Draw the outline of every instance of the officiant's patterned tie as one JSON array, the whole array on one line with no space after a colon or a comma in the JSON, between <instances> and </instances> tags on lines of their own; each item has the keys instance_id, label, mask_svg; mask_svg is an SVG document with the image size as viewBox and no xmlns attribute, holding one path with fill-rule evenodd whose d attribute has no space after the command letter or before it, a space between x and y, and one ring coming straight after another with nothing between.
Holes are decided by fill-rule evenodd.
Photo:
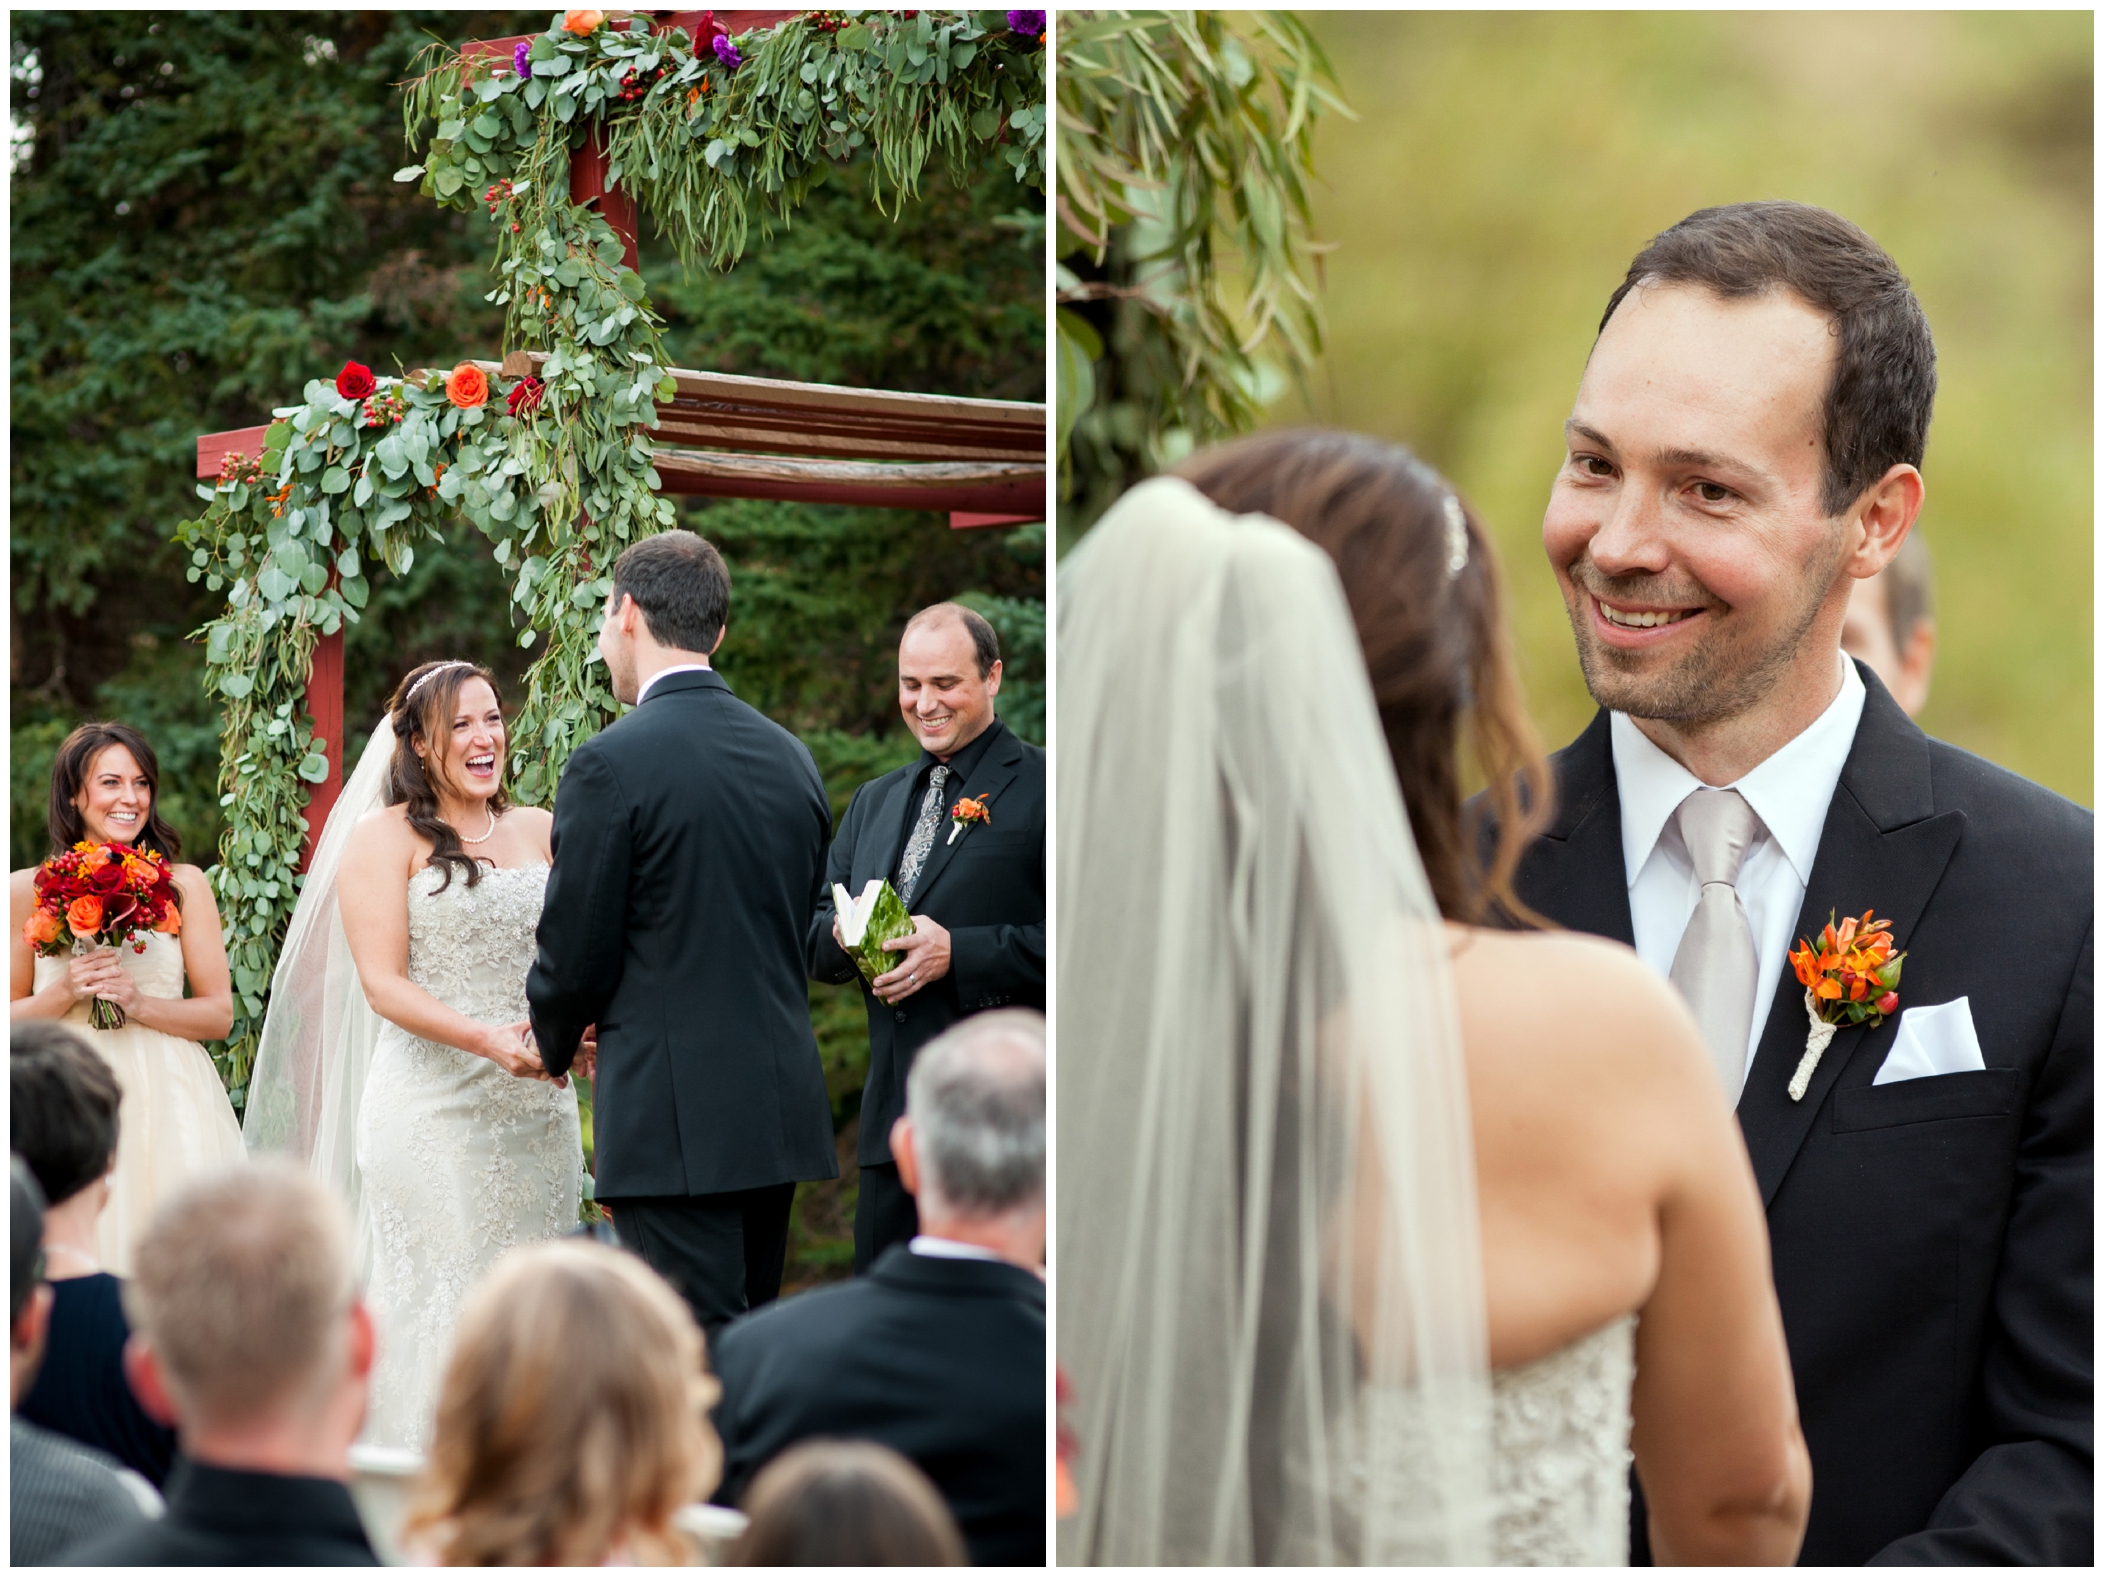
<instances>
[{"instance_id":1,"label":"officiant's patterned tie","mask_svg":"<svg viewBox=\"0 0 2104 1577\"><path fill-rule=\"evenodd\" d=\"M1735 886L1746 852L1763 824L1736 790L1695 790L1675 812L1701 888L1696 907L1674 958L1669 977L1691 1006L1728 1100L1735 1105L1743 1084L1759 968L1757 951L1748 915Z\"/></svg>"},{"instance_id":2,"label":"officiant's patterned tie","mask_svg":"<svg viewBox=\"0 0 2104 1577\"><path fill-rule=\"evenodd\" d=\"M945 765L938 764L933 769L919 815L901 859L896 889L902 904L909 906L926 860L935 840L945 806L945 786L951 770Z\"/></svg>"}]
</instances>

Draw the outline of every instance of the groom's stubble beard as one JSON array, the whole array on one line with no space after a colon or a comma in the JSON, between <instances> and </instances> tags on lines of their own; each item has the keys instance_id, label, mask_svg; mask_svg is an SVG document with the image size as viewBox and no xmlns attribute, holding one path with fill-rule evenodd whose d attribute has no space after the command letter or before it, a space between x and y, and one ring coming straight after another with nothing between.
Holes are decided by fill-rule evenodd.
<instances>
[{"instance_id":1,"label":"groom's stubble beard","mask_svg":"<svg viewBox=\"0 0 2104 1577\"><path fill-rule=\"evenodd\" d=\"M1722 723L1757 708L1783 682L1832 588L1843 552L1843 533L1836 528L1806 567L1800 600L1768 635L1737 638L1722 621L1672 666L1647 672L1648 653L1625 653L1598 643L1583 595L1566 599L1584 681L1595 702L1606 709L1691 730ZM1690 599L1658 575L1604 576L1582 559L1570 567L1569 578L1579 592L1614 603L1682 605ZM1705 592L1705 600L1714 608L1719 603Z\"/></svg>"}]
</instances>

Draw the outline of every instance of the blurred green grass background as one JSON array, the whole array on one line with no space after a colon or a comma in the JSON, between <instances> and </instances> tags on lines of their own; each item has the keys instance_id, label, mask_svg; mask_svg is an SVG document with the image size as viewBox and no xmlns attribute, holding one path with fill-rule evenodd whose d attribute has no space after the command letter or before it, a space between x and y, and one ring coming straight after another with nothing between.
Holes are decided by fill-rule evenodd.
<instances>
[{"instance_id":1,"label":"blurred green grass background","mask_svg":"<svg viewBox=\"0 0 2104 1577\"><path fill-rule=\"evenodd\" d=\"M1338 248L1326 259L1329 349L1303 394L1290 392L1271 409L1273 425L1316 420L1403 440L1446 473L1481 512L1501 550L1528 697L1546 744L1566 743L1592 715L1538 531L1571 400L1607 296L1647 238L1699 207L1777 196L1825 205L1858 223L1893 253L1925 306L1939 350L1940 391L1926 459L1927 503L1919 526L1935 560L1940 651L1924 728L2087 805L2092 796L2092 17L2087 13L1307 13L1359 119L1327 118L1318 141L1317 234Z\"/></svg>"}]
</instances>

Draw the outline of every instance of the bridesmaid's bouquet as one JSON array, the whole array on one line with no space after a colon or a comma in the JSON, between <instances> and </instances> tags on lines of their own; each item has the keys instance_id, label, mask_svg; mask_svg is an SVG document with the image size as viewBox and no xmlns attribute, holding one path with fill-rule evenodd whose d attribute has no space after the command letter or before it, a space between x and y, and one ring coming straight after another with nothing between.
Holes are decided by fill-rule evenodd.
<instances>
[{"instance_id":1,"label":"bridesmaid's bouquet","mask_svg":"<svg viewBox=\"0 0 2104 1577\"><path fill-rule=\"evenodd\" d=\"M913 934L916 927L891 883L881 878L872 878L858 898L850 896L843 884L835 883L832 890L844 948L866 981L872 981L897 966L898 955L883 950L884 942Z\"/></svg>"},{"instance_id":2,"label":"bridesmaid's bouquet","mask_svg":"<svg viewBox=\"0 0 2104 1577\"><path fill-rule=\"evenodd\" d=\"M148 933L179 934L181 921L172 872L163 856L117 843L82 842L43 863L33 878L37 904L24 929L24 940L33 951L44 956L83 955L98 946L129 946L143 954ZM91 1024L105 1030L123 1027L127 1017L119 1005L97 997L90 1007Z\"/></svg>"}]
</instances>

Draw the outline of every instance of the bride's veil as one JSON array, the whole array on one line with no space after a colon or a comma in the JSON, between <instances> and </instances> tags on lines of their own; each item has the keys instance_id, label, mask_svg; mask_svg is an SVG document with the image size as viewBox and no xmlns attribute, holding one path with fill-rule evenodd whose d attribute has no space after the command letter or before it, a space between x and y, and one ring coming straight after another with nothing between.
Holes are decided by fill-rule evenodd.
<instances>
[{"instance_id":1,"label":"bride's veil","mask_svg":"<svg viewBox=\"0 0 2104 1577\"><path fill-rule=\"evenodd\" d=\"M392 721L384 715L322 829L279 956L250 1085L242 1135L250 1154L283 1153L303 1163L356 1214L361 1200L354 1137L359 1103L381 1022L368 1005L350 953L337 905L337 873L352 830L363 816L385 805L394 741Z\"/></svg>"},{"instance_id":2,"label":"bride's veil","mask_svg":"<svg viewBox=\"0 0 2104 1577\"><path fill-rule=\"evenodd\" d=\"M1062 1532L1062 1560L1113 1564L1473 1564L1488 1560L1490 1413L1482 1269L1466 1086L1441 921L1417 855L1339 578L1322 550L1269 517L1227 515L1182 480L1158 479L1131 490L1072 554L1061 573L1058 631L1057 1339L1071 1395L1080 1509Z\"/></svg>"}]
</instances>

